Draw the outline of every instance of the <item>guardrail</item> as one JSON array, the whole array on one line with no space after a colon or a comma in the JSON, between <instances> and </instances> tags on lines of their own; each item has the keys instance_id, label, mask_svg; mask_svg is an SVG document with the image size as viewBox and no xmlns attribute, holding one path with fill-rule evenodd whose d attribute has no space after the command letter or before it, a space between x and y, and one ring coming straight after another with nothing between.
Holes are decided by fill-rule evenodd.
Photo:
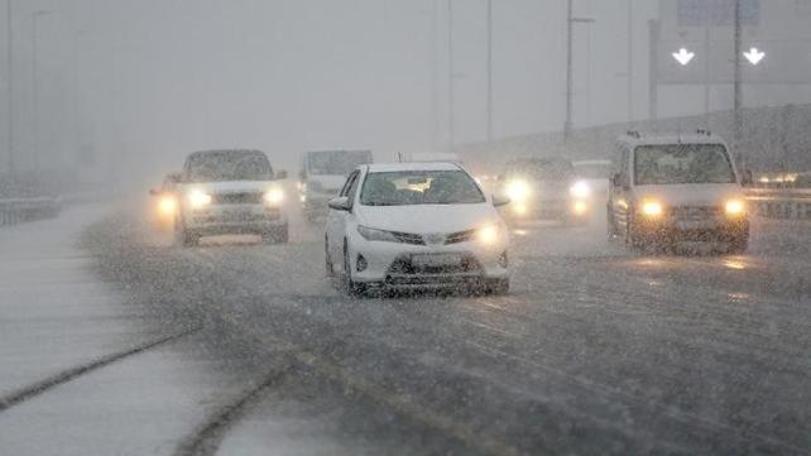
<instances>
[{"instance_id":1,"label":"guardrail","mask_svg":"<svg viewBox=\"0 0 811 456\"><path fill-rule=\"evenodd\" d=\"M61 209L62 203L61 199L57 197L37 197L35 198L24 198L0 199L0 226L14 225L19 223L58 216Z\"/></svg>"},{"instance_id":2,"label":"guardrail","mask_svg":"<svg viewBox=\"0 0 811 456\"><path fill-rule=\"evenodd\" d=\"M775 189L751 188L747 190L747 198L754 207L757 215L768 218L789 219L811 219L811 189Z\"/></svg>"}]
</instances>

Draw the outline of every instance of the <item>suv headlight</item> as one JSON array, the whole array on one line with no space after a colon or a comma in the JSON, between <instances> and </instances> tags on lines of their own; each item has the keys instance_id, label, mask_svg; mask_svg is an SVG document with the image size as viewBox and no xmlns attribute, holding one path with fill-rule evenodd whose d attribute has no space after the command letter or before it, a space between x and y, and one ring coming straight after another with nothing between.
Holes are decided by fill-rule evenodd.
<instances>
[{"instance_id":1,"label":"suv headlight","mask_svg":"<svg viewBox=\"0 0 811 456\"><path fill-rule=\"evenodd\" d=\"M505 192L508 197L513 201L519 203L523 202L529 197L531 192L528 184L526 181L519 179L515 179L508 182L505 188Z\"/></svg>"},{"instance_id":2,"label":"suv headlight","mask_svg":"<svg viewBox=\"0 0 811 456\"><path fill-rule=\"evenodd\" d=\"M583 181L577 181L571 186L569 190L570 194L573 198L581 199L585 199L591 197L591 189L587 182Z\"/></svg>"},{"instance_id":3,"label":"suv headlight","mask_svg":"<svg viewBox=\"0 0 811 456\"><path fill-rule=\"evenodd\" d=\"M358 225L357 230L360 235L365 239L369 241L397 242L399 242L398 238L393 233L389 231L371 228L362 225Z\"/></svg>"},{"instance_id":4,"label":"suv headlight","mask_svg":"<svg viewBox=\"0 0 811 456\"><path fill-rule=\"evenodd\" d=\"M266 204L276 206L280 204L284 201L285 195L284 191L278 188L274 188L269 190L265 193L263 198Z\"/></svg>"},{"instance_id":5,"label":"suv headlight","mask_svg":"<svg viewBox=\"0 0 811 456\"><path fill-rule=\"evenodd\" d=\"M192 190L187 197L190 205L192 209L200 209L207 206L211 204L212 198L210 194L206 193L201 190Z\"/></svg>"}]
</instances>

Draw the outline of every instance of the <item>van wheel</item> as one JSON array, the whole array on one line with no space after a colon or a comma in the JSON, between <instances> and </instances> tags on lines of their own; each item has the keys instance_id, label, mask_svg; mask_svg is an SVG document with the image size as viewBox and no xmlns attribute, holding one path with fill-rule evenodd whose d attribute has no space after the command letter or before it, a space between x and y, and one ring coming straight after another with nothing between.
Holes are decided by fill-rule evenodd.
<instances>
[{"instance_id":1,"label":"van wheel","mask_svg":"<svg viewBox=\"0 0 811 456\"><path fill-rule=\"evenodd\" d=\"M185 224L180 218L175 221L175 230L174 235L176 244L182 247L193 247L199 245L200 236L186 229Z\"/></svg>"},{"instance_id":2,"label":"van wheel","mask_svg":"<svg viewBox=\"0 0 811 456\"><path fill-rule=\"evenodd\" d=\"M617 236L616 227L614 223L613 216L610 205L607 208L606 216L606 220L607 234L609 240L614 240Z\"/></svg>"},{"instance_id":3,"label":"van wheel","mask_svg":"<svg viewBox=\"0 0 811 456\"><path fill-rule=\"evenodd\" d=\"M633 219L629 219L626 225L625 242L626 245L633 249L640 249L644 248L644 241L635 233L636 231L634 224Z\"/></svg>"},{"instance_id":4,"label":"van wheel","mask_svg":"<svg viewBox=\"0 0 811 456\"><path fill-rule=\"evenodd\" d=\"M729 247L728 252L732 254L741 254L745 253L748 248L748 237L744 236L739 236L741 237L736 238L731 242Z\"/></svg>"},{"instance_id":5,"label":"van wheel","mask_svg":"<svg viewBox=\"0 0 811 456\"><path fill-rule=\"evenodd\" d=\"M487 281L486 285L485 292L490 295L497 295L499 296L508 294L510 289L510 278L504 279L492 279Z\"/></svg>"},{"instance_id":6,"label":"van wheel","mask_svg":"<svg viewBox=\"0 0 811 456\"><path fill-rule=\"evenodd\" d=\"M262 239L264 243L271 244L284 244L288 243L289 239L289 234L288 225L286 224L281 226L262 234Z\"/></svg>"}]
</instances>

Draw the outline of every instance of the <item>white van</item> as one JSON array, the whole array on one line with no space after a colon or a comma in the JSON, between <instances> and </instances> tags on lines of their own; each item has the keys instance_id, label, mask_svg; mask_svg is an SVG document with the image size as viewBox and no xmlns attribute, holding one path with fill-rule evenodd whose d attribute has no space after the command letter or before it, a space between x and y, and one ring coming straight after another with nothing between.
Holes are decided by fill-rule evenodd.
<instances>
[{"instance_id":1,"label":"white van","mask_svg":"<svg viewBox=\"0 0 811 456\"><path fill-rule=\"evenodd\" d=\"M742 252L747 248L749 236L749 216L740 178L725 142L720 138L704 132L689 136L678 135L646 137L634 132L618 139L615 151L615 167L609 187L608 214L608 236L624 239L629 246L637 247L682 241L718 241L727 243L731 251Z\"/></svg>"}]
</instances>

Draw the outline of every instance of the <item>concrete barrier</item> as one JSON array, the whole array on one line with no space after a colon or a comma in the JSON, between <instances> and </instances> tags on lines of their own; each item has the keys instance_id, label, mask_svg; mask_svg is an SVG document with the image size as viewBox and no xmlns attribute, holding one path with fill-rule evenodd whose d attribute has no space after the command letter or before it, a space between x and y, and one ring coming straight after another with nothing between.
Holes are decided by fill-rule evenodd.
<instances>
[{"instance_id":1,"label":"concrete barrier","mask_svg":"<svg viewBox=\"0 0 811 456\"><path fill-rule=\"evenodd\" d=\"M788 219L803 219L807 220L811 219L811 189L762 189L754 188L747 190L747 198L750 203L755 209L755 213L759 216L767 218Z\"/></svg>"},{"instance_id":2,"label":"concrete barrier","mask_svg":"<svg viewBox=\"0 0 811 456\"><path fill-rule=\"evenodd\" d=\"M0 226L7 226L30 221L47 218L52 218L58 216L62 206L61 198L55 197L38 197L34 198L24 198L0 199Z\"/></svg>"}]
</instances>

